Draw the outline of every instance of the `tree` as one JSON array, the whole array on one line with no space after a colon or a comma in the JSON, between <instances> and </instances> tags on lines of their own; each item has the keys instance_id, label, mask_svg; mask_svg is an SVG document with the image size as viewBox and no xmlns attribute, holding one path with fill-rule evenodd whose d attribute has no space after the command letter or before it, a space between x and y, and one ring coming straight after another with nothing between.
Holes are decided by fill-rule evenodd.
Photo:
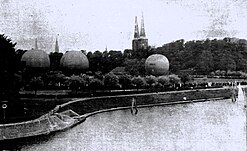
<instances>
[{"instance_id":1,"label":"tree","mask_svg":"<svg viewBox=\"0 0 247 151\"><path fill-rule=\"evenodd\" d=\"M90 66L90 68L89 66L90 70L95 72L97 71L101 71L103 63L102 60L102 54L103 56L102 52L98 51L95 51L93 54L90 52L87 53L88 58Z\"/></svg>"},{"instance_id":2,"label":"tree","mask_svg":"<svg viewBox=\"0 0 247 151\"><path fill-rule=\"evenodd\" d=\"M83 82L81 83L82 85L80 86L84 87L87 87L89 84L90 79L88 75L86 74L81 74L80 77L81 78Z\"/></svg>"},{"instance_id":3,"label":"tree","mask_svg":"<svg viewBox=\"0 0 247 151\"><path fill-rule=\"evenodd\" d=\"M173 75L169 75L169 80L171 85L175 88L175 86L177 83L178 85L181 80L178 76L178 75L171 74Z\"/></svg>"},{"instance_id":4,"label":"tree","mask_svg":"<svg viewBox=\"0 0 247 151\"><path fill-rule=\"evenodd\" d=\"M174 84L178 84L180 81L181 79L177 76L179 75L171 74L173 75L169 75L169 79L170 83L174 85Z\"/></svg>"},{"instance_id":5,"label":"tree","mask_svg":"<svg viewBox=\"0 0 247 151\"><path fill-rule=\"evenodd\" d=\"M213 69L213 56L211 52L206 50L204 50L199 57L200 59L198 61L196 66L195 67L197 71L197 73L204 74L209 74Z\"/></svg>"},{"instance_id":6,"label":"tree","mask_svg":"<svg viewBox=\"0 0 247 151\"><path fill-rule=\"evenodd\" d=\"M63 55L63 53L53 52L52 51L49 55L50 61L50 65L52 70L58 70L60 66L60 61Z\"/></svg>"},{"instance_id":7,"label":"tree","mask_svg":"<svg viewBox=\"0 0 247 151\"><path fill-rule=\"evenodd\" d=\"M14 46L15 48L16 43L13 43L8 37L4 35L0 35L0 53L1 51L0 60L0 81L1 85L0 90L0 100L3 101L3 100L14 101L18 99L19 89L19 88L14 85L16 85L15 80L15 73L17 72L18 66L16 59Z\"/></svg>"},{"instance_id":8,"label":"tree","mask_svg":"<svg viewBox=\"0 0 247 151\"><path fill-rule=\"evenodd\" d=\"M157 81L157 78L155 76L151 75L150 76L146 76L145 79L146 83L150 86L154 86Z\"/></svg>"},{"instance_id":9,"label":"tree","mask_svg":"<svg viewBox=\"0 0 247 151\"><path fill-rule=\"evenodd\" d=\"M119 80L118 75L117 77L114 73L110 72L111 73L106 74L104 80L104 84L106 87L111 89L112 88L120 87L119 86Z\"/></svg>"},{"instance_id":10,"label":"tree","mask_svg":"<svg viewBox=\"0 0 247 151\"><path fill-rule=\"evenodd\" d=\"M89 87L93 90L95 90L102 89L104 85L103 81L99 79L95 78L91 79L90 79L89 83Z\"/></svg>"},{"instance_id":11,"label":"tree","mask_svg":"<svg viewBox=\"0 0 247 151\"><path fill-rule=\"evenodd\" d=\"M137 89L141 88L146 85L146 82L144 78L139 76L137 77L133 77L131 81L133 86L137 88Z\"/></svg>"},{"instance_id":12,"label":"tree","mask_svg":"<svg viewBox=\"0 0 247 151\"><path fill-rule=\"evenodd\" d=\"M0 84L1 82L0 91L0 103L3 104L7 104L7 108L5 109L0 108L0 122L6 122L5 119L9 119L9 121L11 116L11 122L16 122L18 118L18 117L23 116L24 112L24 106L19 97L19 91L22 85L23 78L22 73L17 70L21 70L20 62L19 62L21 57L24 52L21 51L15 52L15 48L16 43L13 43L12 40L3 34L0 34L0 54L1 52L0 59Z\"/></svg>"},{"instance_id":13,"label":"tree","mask_svg":"<svg viewBox=\"0 0 247 151\"><path fill-rule=\"evenodd\" d=\"M44 80L44 84L47 88L47 86L52 86L52 88L58 87L62 86L60 85L66 81L66 76L60 71L51 71L49 72L48 72L43 75L42 76L43 82Z\"/></svg>"},{"instance_id":14,"label":"tree","mask_svg":"<svg viewBox=\"0 0 247 151\"><path fill-rule=\"evenodd\" d=\"M141 76L145 75L146 71L145 70L145 60L144 58L140 60L136 59L126 59L124 63L124 67L125 67L127 73L131 75L137 76L139 75L143 75Z\"/></svg>"},{"instance_id":15,"label":"tree","mask_svg":"<svg viewBox=\"0 0 247 151\"><path fill-rule=\"evenodd\" d=\"M17 49L19 50L16 50L15 54L16 52L16 60L20 71L21 70L24 68L24 65L21 61L21 59L23 55L27 50Z\"/></svg>"},{"instance_id":16,"label":"tree","mask_svg":"<svg viewBox=\"0 0 247 151\"><path fill-rule=\"evenodd\" d=\"M168 86L170 81L169 82L169 77L167 76L159 76L158 79L158 83L163 87L164 87Z\"/></svg>"},{"instance_id":17,"label":"tree","mask_svg":"<svg viewBox=\"0 0 247 151\"><path fill-rule=\"evenodd\" d=\"M94 73L94 77L99 79L102 80L104 79L104 76L101 71L98 71Z\"/></svg>"},{"instance_id":18,"label":"tree","mask_svg":"<svg viewBox=\"0 0 247 151\"><path fill-rule=\"evenodd\" d=\"M230 54L224 54L220 60L219 65L220 63L220 70L223 70L227 72L228 70L235 71L236 69L236 63L232 57L230 56L228 55Z\"/></svg>"},{"instance_id":19,"label":"tree","mask_svg":"<svg viewBox=\"0 0 247 151\"><path fill-rule=\"evenodd\" d=\"M131 58L132 56L132 52L134 52L130 49L125 49L123 54L124 58Z\"/></svg>"},{"instance_id":20,"label":"tree","mask_svg":"<svg viewBox=\"0 0 247 151\"><path fill-rule=\"evenodd\" d=\"M119 83L122 87L123 89L130 88L131 84L131 76L127 74L123 74L125 75L120 75L119 78Z\"/></svg>"},{"instance_id":21,"label":"tree","mask_svg":"<svg viewBox=\"0 0 247 151\"><path fill-rule=\"evenodd\" d=\"M82 86L86 85L86 81L82 80L82 78L80 76L76 75L72 75L69 80L69 84L70 90L71 88L73 92L74 90L77 95L77 92L81 87Z\"/></svg>"},{"instance_id":22,"label":"tree","mask_svg":"<svg viewBox=\"0 0 247 151\"><path fill-rule=\"evenodd\" d=\"M59 72L55 74L54 77L54 82L56 83L55 86L56 84L59 88L61 86L61 82L62 84L65 80L65 75L63 73Z\"/></svg>"},{"instance_id":23,"label":"tree","mask_svg":"<svg viewBox=\"0 0 247 151\"><path fill-rule=\"evenodd\" d=\"M185 86L186 82L188 82L191 80L191 76L188 74L183 74L181 75L180 76L181 80Z\"/></svg>"},{"instance_id":24,"label":"tree","mask_svg":"<svg viewBox=\"0 0 247 151\"><path fill-rule=\"evenodd\" d=\"M41 77L41 76L37 77L34 77L31 79L29 84L32 90L33 89L35 91L35 95L37 95L37 93L38 89L42 88L44 86L44 82Z\"/></svg>"}]
</instances>

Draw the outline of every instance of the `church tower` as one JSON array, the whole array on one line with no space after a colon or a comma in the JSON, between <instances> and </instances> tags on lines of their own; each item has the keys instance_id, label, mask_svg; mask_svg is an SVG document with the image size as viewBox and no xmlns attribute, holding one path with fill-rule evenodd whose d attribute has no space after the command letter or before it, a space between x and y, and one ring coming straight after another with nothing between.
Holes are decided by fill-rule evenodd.
<instances>
[{"instance_id":1,"label":"church tower","mask_svg":"<svg viewBox=\"0 0 247 151\"><path fill-rule=\"evenodd\" d=\"M144 50L148 48L148 39L146 37L144 23L144 18L142 14L141 26L140 33L139 35L139 31L137 17L135 17L135 23L134 38L132 41L132 50L135 51L140 50Z\"/></svg>"},{"instance_id":2,"label":"church tower","mask_svg":"<svg viewBox=\"0 0 247 151\"><path fill-rule=\"evenodd\" d=\"M144 23L144 18L142 13L141 27L140 36L142 38L146 38L145 30Z\"/></svg>"},{"instance_id":3,"label":"church tower","mask_svg":"<svg viewBox=\"0 0 247 151\"><path fill-rule=\"evenodd\" d=\"M37 37L35 40L35 46L34 50L38 50Z\"/></svg>"},{"instance_id":4,"label":"church tower","mask_svg":"<svg viewBox=\"0 0 247 151\"><path fill-rule=\"evenodd\" d=\"M135 16L135 26L134 35L134 39L136 39L140 38L138 25L137 16Z\"/></svg>"},{"instance_id":5,"label":"church tower","mask_svg":"<svg viewBox=\"0 0 247 151\"><path fill-rule=\"evenodd\" d=\"M59 50L58 41L56 37L55 50L56 51L54 52L59 53Z\"/></svg>"}]
</instances>

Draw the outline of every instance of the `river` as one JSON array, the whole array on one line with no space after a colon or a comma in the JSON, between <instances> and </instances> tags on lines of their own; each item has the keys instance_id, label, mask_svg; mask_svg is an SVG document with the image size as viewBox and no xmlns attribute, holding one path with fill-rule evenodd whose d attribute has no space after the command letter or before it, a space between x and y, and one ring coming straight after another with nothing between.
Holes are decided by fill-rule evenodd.
<instances>
[{"instance_id":1,"label":"river","mask_svg":"<svg viewBox=\"0 0 247 151\"><path fill-rule=\"evenodd\" d=\"M245 102L244 96L241 91L237 102L233 103L230 99L197 103L171 105L145 108L139 108L139 111L137 115L132 115L129 110L122 110L102 113L89 117L86 121L67 131L58 133L53 136L41 141L36 141L22 146L22 150L33 151L42 151L46 150L53 151L129 151L138 151L185 151L183 150L194 151L246 151L246 112L244 108Z\"/></svg>"}]
</instances>

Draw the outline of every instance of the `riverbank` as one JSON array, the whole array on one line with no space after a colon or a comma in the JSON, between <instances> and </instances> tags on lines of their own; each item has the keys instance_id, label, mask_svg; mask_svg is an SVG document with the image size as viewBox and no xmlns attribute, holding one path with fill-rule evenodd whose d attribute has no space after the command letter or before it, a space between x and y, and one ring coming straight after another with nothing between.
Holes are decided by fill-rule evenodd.
<instances>
[{"instance_id":1,"label":"riverbank","mask_svg":"<svg viewBox=\"0 0 247 151\"><path fill-rule=\"evenodd\" d=\"M152 93L140 94L122 95L118 96L96 97L87 98L79 99L75 99L69 102L58 106L47 114L42 116L38 120L34 120L25 122L9 124L4 124L0 125L0 130L2 135L0 139L2 140L19 138L24 137L28 137L37 135L48 134L55 131L62 130L65 128L72 126L78 122L73 123L73 122L66 123L66 118L61 118L61 113L64 113L66 111L71 111L77 114L82 120L91 114L95 114L101 112L114 110L131 108L131 101L134 97L138 107L173 104L194 102L195 101L207 101L217 99L225 99L231 97L231 93L229 88L217 88L215 89L192 90L168 92ZM61 121L63 126L59 128L51 128L55 125L61 125ZM60 120L57 120L58 117ZM56 121L58 122L51 122Z\"/></svg>"},{"instance_id":2,"label":"riverbank","mask_svg":"<svg viewBox=\"0 0 247 151\"><path fill-rule=\"evenodd\" d=\"M246 103L243 94L238 97L238 101L234 103L229 99L202 102L171 105L165 105L141 108L138 106L138 115L132 115L129 109L105 112L88 117L86 121L67 131L47 136L41 140L35 137L36 141L25 142L25 144L20 146L21 149L29 151L38 150L90 150L94 151L103 150L179 150L220 150L224 151L241 150L246 150L246 128L246 111L244 107Z\"/></svg>"},{"instance_id":3,"label":"riverbank","mask_svg":"<svg viewBox=\"0 0 247 151\"><path fill-rule=\"evenodd\" d=\"M132 101L133 97L136 101L137 106L150 105L156 105L164 103L170 104L175 103L191 102L193 100L209 100L215 98L219 98L226 99L231 97L231 92L229 88L215 88L213 89L190 90L178 91L164 92L150 93L138 94L124 95L114 96L94 97L90 98L74 99L74 100L67 103L63 104L58 107L59 108L58 112L60 112L66 110L71 109L80 115L82 115L93 112L107 109L123 107L130 108L132 103ZM183 99L186 98L186 100Z\"/></svg>"}]
</instances>

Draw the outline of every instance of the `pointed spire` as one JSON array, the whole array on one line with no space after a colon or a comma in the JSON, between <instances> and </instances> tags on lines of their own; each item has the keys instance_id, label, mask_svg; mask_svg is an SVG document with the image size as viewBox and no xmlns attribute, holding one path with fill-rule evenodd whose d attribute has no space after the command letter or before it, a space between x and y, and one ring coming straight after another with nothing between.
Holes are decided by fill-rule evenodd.
<instances>
[{"instance_id":1,"label":"pointed spire","mask_svg":"<svg viewBox=\"0 0 247 151\"><path fill-rule=\"evenodd\" d=\"M55 52L59 53L59 49L57 37L56 38L55 51Z\"/></svg>"},{"instance_id":2,"label":"pointed spire","mask_svg":"<svg viewBox=\"0 0 247 151\"><path fill-rule=\"evenodd\" d=\"M143 13L142 14L141 26L140 37L146 37L144 24L144 20Z\"/></svg>"},{"instance_id":3,"label":"pointed spire","mask_svg":"<svg viewBox=\"0 0 247 151\"><path fill-rule=\"evenodd\" d=\"M35 46L34 50L38 50L37 37L35 40Z\"/></svg>"},{"instance_id":4,"label":"pointed spire","mask_svg":"<svg viewBox=\"0 0 247 151\"><path fill-rule=\"evenodd\" d=\"M134 38L139 38L140 37L139 32L138 24L137 20L137 16L135 16L135 25Z\"/></svg>"}]
</instances>

